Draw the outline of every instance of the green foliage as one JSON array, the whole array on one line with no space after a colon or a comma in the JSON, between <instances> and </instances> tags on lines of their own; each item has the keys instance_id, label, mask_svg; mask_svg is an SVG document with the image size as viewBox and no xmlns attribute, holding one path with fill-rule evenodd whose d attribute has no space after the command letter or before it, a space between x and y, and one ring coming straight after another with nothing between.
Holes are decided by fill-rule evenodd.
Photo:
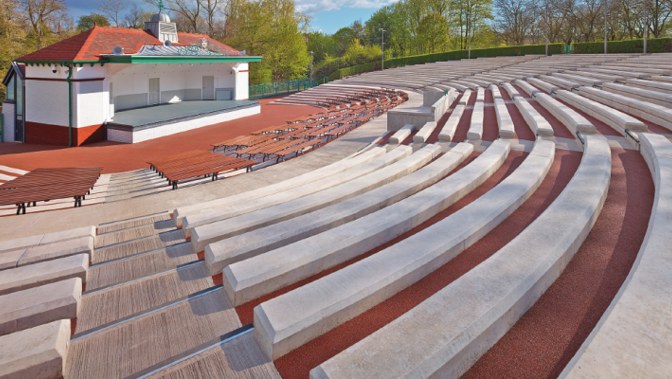
<instances>
[{"instance_id":1,"label":"green foliage","mask_svg":"<svg viewBox=\"0 0 672 379\"><path fill-rule=\"evenodd\" d=\"M468 50L455 50L447 52L388 59L384 62L385 68L389 68L442 61L459 60L468 58ZM545 54L545 45L525 45L523 46L499 47L494 48L476 49L471 49L471 58L480 58L506 56L541 55ZM376 70L380 69L380 62L372 62L365 64L342 68L334 72L327 77L330 81L339 79L343 77ZM564 53L564 44L560 43L558 44L549 44L549 55Z\"/></svg>"},{"instance_id":2,"label":"green foliage","mask_svg":"<svg viewBox=\"0 0 672 379\"><path fill-rule=\"evenodd\" d=\"M372 45L364 46L361 45L359 39L353 39L341 58L332 58L328 56L326 60L320 64L316 66L314 73L314 78L321 78L328 75L336 70L346 67L354 66L369 62L373 60L380 59L382 52L379 46Z\"/></svg>"},{"instance_id":3,"label":"green foliage","mask_svg":"<svg viewBox=\"0 0 672 379\"><path fill-rule=\"evenodd\" d=\"M95 24L99 26L110 26L110 22L104 15L93 13L79 17L77 23L77 29L80 31L85 31L93 28Z\"/></svg>"},{"instance_id":4,"label":"green foliage","mask_svg":"<svg viewBox=\"0 0 672 379\"><path fill-rule=\"evenodd\" d=\"M643 39L634 39L636 40L612 41L607 43L607 49L608 53L643 53ZM647 53L663 53L672 52L672 38L659 38L657 39L648 39L647 44ZM574 54L604 54L604 42L589 42L587 43L575 43L572 45Z\"/></svg>"},{"instance_id":5,"label":"green foliage","mask_svg":"<svg viewBox=\"0 0 672 379\"><path fill-rule=\"evenodd\" d=\"M227 22L226 37L223 42L239 50L245 50L250 55L259 55L264 57L261 62L251 64L250 73L250 84L268 83L301 78L307 74L310 58L304 36L307 20L306 16L296 11L293 0L231 0L229 4L230 13Z\"/></svg>"}]
</instances>

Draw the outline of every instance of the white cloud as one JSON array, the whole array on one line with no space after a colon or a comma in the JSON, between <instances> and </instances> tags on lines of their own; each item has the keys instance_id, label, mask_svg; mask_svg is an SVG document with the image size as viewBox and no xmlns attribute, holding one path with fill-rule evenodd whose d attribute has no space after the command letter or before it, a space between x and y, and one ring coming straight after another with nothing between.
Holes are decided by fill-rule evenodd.
<instances>
[{"instance_id":1,"label":"white cloud","mask_svg":"<svg viewBox=\"0 0 672 379\"><path fill-rule=\"evenodd\" d=\"M376 9L396 2L398 0L345 0L341 1L325 0L313 1L315 0L296 0L297 10L308 14L312 14L324 11L336 11L342 8L374 8Z\"/></svg>"}]
</instances>

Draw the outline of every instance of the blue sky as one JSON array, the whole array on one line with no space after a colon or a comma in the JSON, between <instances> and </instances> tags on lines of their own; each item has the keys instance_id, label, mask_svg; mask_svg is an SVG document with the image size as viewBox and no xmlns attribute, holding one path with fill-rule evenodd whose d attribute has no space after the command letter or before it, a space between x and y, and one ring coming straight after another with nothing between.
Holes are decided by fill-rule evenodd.
<instances>
[{"instance_id":1,"label":"blue sky","mask_svg":"<svg viewBox=\"0 0 672 379\"><path fill-rule=\"evenodd\" d=\"M298 10L305 12L313 17L311 25L315 30L320 30L326 33L331 34L335 32L342 27L347 26L357 20L366 21L371 15L374 12L381 7L395 2L397 0L342 0L338 1L328 0L295 0ZM96 11L96 0L65 0L71 14L75 20L79 17ZM140 5L145 5L141 0L134 0Z\"/></svg>"}]
</instances>

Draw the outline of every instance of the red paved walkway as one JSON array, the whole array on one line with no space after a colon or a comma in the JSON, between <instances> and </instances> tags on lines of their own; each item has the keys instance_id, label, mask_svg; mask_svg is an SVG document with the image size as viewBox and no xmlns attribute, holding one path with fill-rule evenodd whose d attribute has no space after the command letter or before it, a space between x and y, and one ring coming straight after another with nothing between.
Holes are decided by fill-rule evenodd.
<instances>
[{"instance_id":1,"label":"red paved walkway","mask_svg":"<svg viewBox=\"0 0 672 379\"><path fill-rule=\"evenodd\" d=\"M157 139L134 144L124 144L107 141L71 148L52 146L6 143L0 143L0 164L25 170L32 170L38 168L67 167L104 167L103 173L112 173L147 168L146 162L152 159L157 159L196 149L210 150L211 144L221 142L240 135L244 135L266 127L283 124L287 121L320 111L321 108L304 105L267 105L278 97L259 101L261 105L261 114L209 126Z\"/></svg>"}]
</instances>

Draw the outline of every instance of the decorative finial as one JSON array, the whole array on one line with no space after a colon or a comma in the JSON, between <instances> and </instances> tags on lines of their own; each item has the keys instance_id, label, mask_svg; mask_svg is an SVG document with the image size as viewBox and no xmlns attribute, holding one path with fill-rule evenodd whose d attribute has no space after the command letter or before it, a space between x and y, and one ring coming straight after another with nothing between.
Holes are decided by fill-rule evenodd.
<instances>
[{"instance_id":1,"label":"decorative finial","mask_svg":"<svg viewBox=\"0 0 672 379\"><path fill-rule=\"evenodd\" d=\"M162 0L159 0L158 6L159 8L159 13L161 13L164 8L164 6Z\"/></svg>"}]
</instances>

